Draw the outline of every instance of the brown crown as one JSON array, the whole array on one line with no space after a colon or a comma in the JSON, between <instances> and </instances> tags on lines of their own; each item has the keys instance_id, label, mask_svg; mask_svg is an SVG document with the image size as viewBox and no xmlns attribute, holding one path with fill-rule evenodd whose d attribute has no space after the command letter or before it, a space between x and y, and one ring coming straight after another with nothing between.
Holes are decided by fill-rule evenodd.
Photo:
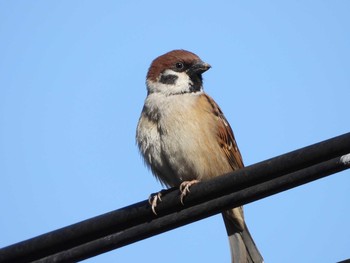
<instances>
[{"instance_id":1,"label":"brown crown","mask_svg":"<svg viewBox=\"0 0 350 263\"><path fill-rule=\"evenodd\" d=\"M173 68L176 62L181 62L187 64L192 64L192 63L200 61L200 58L195 54L191 52L184 50L174 50L160 56L153 60L153 61L148 71L147 78L147 80L156 81L160 74L167 69Z\"/></svg>"}]
</instances>

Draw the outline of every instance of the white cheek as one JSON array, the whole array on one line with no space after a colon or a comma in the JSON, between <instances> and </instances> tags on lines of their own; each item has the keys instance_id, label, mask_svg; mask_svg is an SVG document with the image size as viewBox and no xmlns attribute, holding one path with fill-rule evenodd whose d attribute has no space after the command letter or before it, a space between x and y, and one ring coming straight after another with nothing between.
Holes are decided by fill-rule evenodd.
<instances>
[{"instance_id":1,"label":"white cheek","mask_svg":"<svg viewBox=\"0 0 350 263\"><path fill-rule=\"evenodd\" d=\"M166 84L159 82L155 82L147 81L147 85L149 93L161 93L165 95L179 94L180 93L189 92L190 90L191 85L193 84L187 73L183 72L177 72L167 69L169 70L164 71L162 75L175 75L178 77L174 84Z\"/></svg>"}]
</instances>

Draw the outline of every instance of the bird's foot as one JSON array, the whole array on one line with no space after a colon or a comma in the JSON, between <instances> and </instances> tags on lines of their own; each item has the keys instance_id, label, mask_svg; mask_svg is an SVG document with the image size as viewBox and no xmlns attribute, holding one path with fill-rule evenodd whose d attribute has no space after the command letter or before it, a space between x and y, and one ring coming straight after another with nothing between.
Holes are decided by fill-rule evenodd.
<instances>
[{"instance_id":1,"label":"bird's foot","mask_svg":"<svg viewBox=\"0 0 350 263\"><path fill-rule=\"evenodd\" d=\"M191 186L200 182L199 180L194 180L190 181L185 181L181 183L179 189L181 193L180 199L182 204L184 204L183 200L185 196L189 193L190 193L190 188Z\"/></svg>"},{"instance_id":2,"label":"bird's foot","mask_svg":"<svg viewBox=\"0 0 350 263\"><path fill-rule=\"evenodd\" d=\"M153 194L150 195L148 201L151 206L151 208L154 214L157 215L156 210L155 210L158 204L158 203L162 201L161 196L162 198L162 192L164 191L160 191L160 192Z\"/></svg>"}]
</instances>

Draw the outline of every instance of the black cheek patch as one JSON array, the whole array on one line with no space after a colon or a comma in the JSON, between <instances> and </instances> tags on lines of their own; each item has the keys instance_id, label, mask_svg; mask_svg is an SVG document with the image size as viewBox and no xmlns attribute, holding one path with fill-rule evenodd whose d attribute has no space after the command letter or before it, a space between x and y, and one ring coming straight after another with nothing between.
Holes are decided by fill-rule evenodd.
<instances>
[{"instance_id":1,"label":"black cheek patch","mask_svg":"<svg viewBox=\"0 0 350 263\"><path fill-rule=\"evenodd\" d=\"M202 76L199 74L194 74L196 75L191 75L190 77L192 81L192 85L190 87L190 92L196 92L201 90L202 88Z\"/></svg>"},{"instance_id":2,"label":"black cheek patch","mask_svg":"<svg viewBox=\"0 0 350 263\"><path fill-rule=\"evenodd\" d=\"M175 83L178 78L178 76L174 75L162 75L160 79L160 82L164 84L175 84Z\"/></svg>"}]
</instances>

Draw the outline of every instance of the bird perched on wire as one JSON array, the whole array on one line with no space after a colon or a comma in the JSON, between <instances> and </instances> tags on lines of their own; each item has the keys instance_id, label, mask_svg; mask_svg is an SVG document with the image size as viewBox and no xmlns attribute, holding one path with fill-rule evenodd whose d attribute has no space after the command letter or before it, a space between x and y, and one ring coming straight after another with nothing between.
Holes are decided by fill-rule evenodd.
<instances>
[{"instance_id":1,"label":"bird perched on wire","mask_svg":"<svg viewBox=\"0 0 350 263\"><path fill-rule=\"evenodd\" d=\"M183 50L174 50L156 58L152 63L148 71L146 83L147 87L147 95L137 128L136 139L141 153L155 176L167 187L180 186L181 200L189 192L189 188L195 183L236 170L244 166L241 155L231 128L223 113L214 100L203 91L202 73L209 69L210 65L204 62L194 53ZM263 262L263 259L254 242L244 221L243 208L239 207L222 212L224 221L229 238L232 262L236 263L255 262ZM156 196L152 203L152 209L154 210L158 200Z\"/></svg>"}]
</instances>

